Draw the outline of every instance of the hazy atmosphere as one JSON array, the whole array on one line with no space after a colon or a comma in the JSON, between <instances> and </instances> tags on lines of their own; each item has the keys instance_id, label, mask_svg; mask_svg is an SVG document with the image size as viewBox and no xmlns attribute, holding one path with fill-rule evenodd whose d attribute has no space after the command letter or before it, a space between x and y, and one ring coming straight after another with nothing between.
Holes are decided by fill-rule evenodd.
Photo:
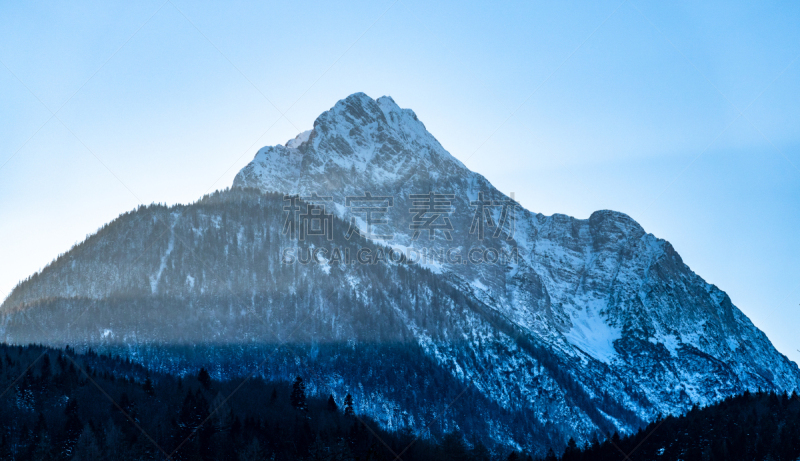
<instances>
[{"instance_id":1,"label":"hazy atmosphere","mask_svg":"<svg viewBox=\"0 0 800 461\"><path fill-rule=\"evenodd\" d=\"M800 459L800 92L800 2L662 2L634 0L587 2L196 2L159 0L140 2L8 2L0 5L0 383L0 460L379 461L795 461Z\"/></svg>"},{"instance_id":2,"label":"hazy atmosphere","mask_svg":"<svg viewBox=\"0 0 800 461\"><path fill-rule=\"evenodd\" d=\"M622 211L640 222L646 231L671 242L693 270L729 293L734 302L794 361L800 359L796 331L800 321L800 241L796 238L800 217L800 27L800 5L790 2L653 3L640 1L579 3L522 2L491 6L465 2L431 4L412 0L335 5L325 2L292 4L149 2L103 5L3 4L0 16L0 90L4 103L0 113L0 269L0 289L6 296L12 287L111 219L143 202L188 203L213 190L229 187L235 175L262 146L283 143L311 127L316 116L347 95L361 90L374 98L384 95L413 110L449 152L534 212L584 217L601 208Z\"/></svg>"}]
</instances>

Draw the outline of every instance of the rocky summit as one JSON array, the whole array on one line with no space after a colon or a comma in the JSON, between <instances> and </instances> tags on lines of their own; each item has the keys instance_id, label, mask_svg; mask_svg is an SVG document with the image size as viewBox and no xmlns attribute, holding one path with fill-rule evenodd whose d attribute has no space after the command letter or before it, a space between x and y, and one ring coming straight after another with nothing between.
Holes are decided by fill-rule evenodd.
<instances>
[{"instance_id":1,"label":"rocky summit","mask_svg":"<svg viewBox=\"0 0 800 461\"><path fill-rule=\"evenodd\" d=\"M141 207L121 216L17 286L0 308L4 341L99 349L125 355L153 369L181 374L207 367L216 378L238 378L255 370L264 377L287 380L302 374L313 394L353 395L356 411L369 415L389 430L406 429L428 437L458 429L474 440L539 452L573 438L582 442L614 432L630 433L662 414L675 414L749 390L791 391L800 389L800 368L780 353L720 289L693 273L669 243L646 232L634 219L620 212L601 210L582 220L563 215L544 216L525 209L446 151L411 110L400 108L389 96L373 99L360 92L341 100L315 120L313 129L281 145L262 148L236 177L231 189L209 195L189 205Z\"/></svg>"}]
</instances>

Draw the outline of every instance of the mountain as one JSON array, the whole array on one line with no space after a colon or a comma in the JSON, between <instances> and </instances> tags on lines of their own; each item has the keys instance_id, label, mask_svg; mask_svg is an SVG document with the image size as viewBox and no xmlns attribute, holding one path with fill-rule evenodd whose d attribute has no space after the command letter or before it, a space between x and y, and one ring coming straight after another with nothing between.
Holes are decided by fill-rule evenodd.
<instances>
[{"instance_id":1,"label":"mountain","mask_svg":"<svg viewBox=\"0 0 800 461\"><path fill-rule=\"evenodd\" d=\"M279 249L286 246L300 252L323 248L356 254L360 248L381 249L362 237L345 238L346 222L337 220L333 241L294 241L282 235L284 196L245 188L215 193L191 205L168 207L153 205L123 215L22 284L3 304L2 333L5 341L16 344L35 343L95 350L126 356L153 369L180 375L193 374L204 365L218 379L233 379L253 373L271 381L284 381L303 375L311 395L353 396L355 411L372 417L388 430L411 428L418 434L442 435L455 430L492 445L528 446L535 450L563 443L565 434L591 434L598 424L611 431L615 429L595 408L630 418L630 425L641 421L614 401L593 402L542 346L520 338L512 325L492 316L488 307L424 268L406 262L369 264L283 264ZM538 408L502 405L485 394L484 389L516 400L523 389L508 387L511 380L527 381L540 390L532 396ZM478 388L457 375L458 369L481 370L486 376ZM550 412L546 419L536 415L540 412Z\"/></svg>"},{"instance_id":2,"label":"mountain","mask_svg":"<svg viewBox=\"0 0 800 461\"><path fill-rule=\"evenodd\" d=\"M767 339L733 304L726 294L691 271L669 243L645 232L630 216L607 210L595 212L585 221L557 214L548 217L517 207L516 220L507 222L500 238L479 240L472 231L476 200L510 201L482 176L467 169L435 140L411 110L399 108L389 96L373 100L360 92L340 101L315 121L313 130L282 146L261 148L254 160L237 175L233 187L254 187L264 191L287 192L307 196L313 193L332 196L335 203L344 203L345 196L363 196L365 191L395 198L388 225L395 237L387 243L401 251L408 246L440 252L444 248L497 247L507 253L517 252L522 258L512 265L433 264L431 270L454 276L458 286L482 300L519 327L537 336L561 353L597 373L593 380L607 376L606 367L627 378L626 383L640 390L659 412L675 413L695 403L706 404L732 392L760 388L795 389L798 384L798 367L775 350ZM453 194L452 241L412 239L409 195L431 192ZM502 221L500 206L491 208L495 225ZM346 220L350 214L339 206L335 210Z\"/></svg>"},{"instance_id":3,"label":"mountain","mask_svg":"<svg viewBox=\"0 0 800 461\"><path fill-rule=\"evenodd\" d=\"M254 369L267 379L286 380L297 374L306 376L311 394L353 395L357 411L371 416L387 429L409 428L420 435L444 434L456 429L488 443L543 452L546 448L563 446L570 437L583 441L613 432L630 433L662 414L677 414L749 390L793 391L800 386L800 369L779 352L720 289L707 283L687 267L669 243L645 232L633 219L619 212L599 211L584 220L561 215L546 216L526 210L449 154L410 110L399 108L389 96L374 100L358 92L318 117L313 128L282 146L264 147L236 177L232 188L187 205L143 207L123 215L19 285L0 306L0 331L7 342L93 347L124 354L154 369L184 374L206 366L218 379L242 376Z\"/></svg>"}]
</instances>

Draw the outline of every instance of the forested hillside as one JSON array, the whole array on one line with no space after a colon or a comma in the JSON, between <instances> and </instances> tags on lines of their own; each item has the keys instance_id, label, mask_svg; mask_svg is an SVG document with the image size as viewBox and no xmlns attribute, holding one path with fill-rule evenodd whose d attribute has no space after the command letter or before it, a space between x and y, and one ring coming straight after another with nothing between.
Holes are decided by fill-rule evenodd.
<instances>
[{"instance_id":1,"label":"forested hillside","mask_svg":"<svg viewBox=\"0 0 800 461\"><path fill-rule=\"evenodd\" d=\"M198 374L181 378L152 372L128 360L94 353L78 354L71 349L60 350L34 346L0 346L0 352L0 460L219 460L242 461L269 460L395 460L398 455L404 460L522 461L535 459L527 454L501 449L494 452L456 430L440 437L418 439L407 431L389 432L365 415L355 413L352 397L307 397L302 376L291 382L269 382L260 378L214 381L203 368ZM701 460L793 461L800 457L800 397L793 395L758 392L732 397L708 408L694 408L684 416L659 419L632 436L621 438L615 433L602 442L595 440L581 448L573 440L559 458L551 448L544 461Z\"/></svg>"},{"instance_id":2,"label":"forested hillside","mask_svg":"<svg viewBox=\"0 0 800 461\"><path fill-rule=\"evenodd\" d=\"M800 399L796 393L790 395L767 392L747 393L742 395L730 397L715 405L703 408L694 408L681 417L670 416L653 422L633 436L621 439L615 435L602 443L595 442L580 450L572 440L560 461L620 461L624 460L695 461L760 461L764 460L793 461L800 459Z\"/></svg>"},{"instance_id":3,"label":"forested hillside","mask_svg":"<svg viewBox=\"0 0 800 461\"><path fill-rule=\"evenodd\" d=\"M638 427L645 422L619 401L624 385L612 389L595 382L588 388L573 374L581 363L553 352L542 338L516 326L511 319L422 266L388 259L380 246L360 236L346 238L347 223L337 220L332 239L291 240L280 232L285 222L283 195L238 189L213 193L192 205L142 207L119 217L18 287L3 305L0 326L5 341L14 344L39 343L60 348L68 344L80 351L90 348L126 357L151 369L175 375L195 374L204 366L214 378L226 380L244 376L262 361L257 375L269 381L288 381L304 375L311 395L354 395L356 410L369 415L389 431L410 428L415 435L430 434L438 438L456 429L491 446L516 447L542 453L550 446L563 446L570 437L588 440L593 434ZM332 261L334 251L355 256L362 248L386 258L366 265ZM281 259L282 248L294 249L299 257L314 249L328 250L314 263L285 264ZM636 393L640 407L650 405L643 394Z\"/></svg>"},{"instance_id":4,"label":"forested hillside","mask_svg":"<svg viewBox=\"0 0 800 461\"><path fill-rule=\"evenodd\" d=\"M0 398L0 460L142 460L147 459L256 461L261 460L390 460L407 447L402 459L433 460L447 458L444 451L466 454L475 460L505 459L505 453L493 455L479 443L469 448L458 434L447 435L440 446L423 439L417 440L409 433L388 433L367 417L355 414L350 395L337 402L334 398L310 398L306 396L304 382L298 377L293 383L269 382L256 378L223 382L212 380L203 368L198 375L179 378L164 374L150 374L145 369L126 360L91 353L77 354L69 349L62 351L40 347L14 347L2 345L0 349L1 368L0 383L5 391Z\"/></svg>"}]
</instances>

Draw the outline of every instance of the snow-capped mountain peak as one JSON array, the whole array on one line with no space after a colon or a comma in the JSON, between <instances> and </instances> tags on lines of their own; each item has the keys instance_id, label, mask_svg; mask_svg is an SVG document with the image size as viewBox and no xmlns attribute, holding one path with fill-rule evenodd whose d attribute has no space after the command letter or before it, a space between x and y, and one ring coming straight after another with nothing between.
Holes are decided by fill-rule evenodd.
<instances>
[{"instance_id":1,"label":"snow-capped mountain peak","mask_svg":"<svg viewBox=\"0 0 800 461\"><path fill-rule=\"evenodd\" d=\"M549 217L516 207L515 219L505 221L501 238L478 240L474 232L475 202L479 197L507 202L508 198L479 174L469 170L441 146L412 110L401 108L387 95L374 100L361 92L341 100L315 120L312 140L294 153L282 152L282 146L264 148L236 177L233 185L307 196L315 192L343 203L345 197L362 195L366 191L393 197L395 205L387 214L393 238L388 244L396 248L443 251L490 247L498 251L517 252L521 258L510 265L474 264L444 260L426 267L448 276L525 331L574 358L590 362L583 371L596 367L598 376L607 365L636 377L634 384L659 403L659 411L673 412L692 403L706 403L738 386L775 385L781 388L795 388L800 380L797 366L777 352L726 296L689 269L669 243L646 232L632 217L618 211L600 210L583 220L557 214ZM410 194L431 192L451 194L450 240L415 238L412 227ZM699 375L690 371L690 354L703 354L725 363L726 371L713 388L693 393L663 388L663 383L641 378L666 365L645 360L653 350L666 350L670 365L662 371L683 384ZM346 221L353 217L345 206L332 209ZM495 208L493 217L496 223L503 218ZM763 371L775 367L782 369L777 373ZM752 342L741 341L740 337L750 337Z\"/></svg>"},{"instance_id":2,"label":"snow-capped mountain peak","mask_svg":"<svg viewBox=\"0 0 800 461\"><path fill-rule=\"evenodd\" d=\"M308 141L313 130L306 130L287 142L285 145L286 147L294 149L298 148L299 146Z\"/></svg>"},{"instance_id":3,"label":"snow-capped mountain peak","mask_svg":"<svg viewBox=\"0 0 800 461\"><path fill-rule=\"evenodd\" d=\"M739 311L725 293L690 270L670 244L645 231L630 215L603 209L582 220L561 214L546 216L522 208L446 151L413 112L386 96L374 100L361 92L341 100L315 120L313 128L282 145L263 147L236 177L232 188L188 205L143 207L122 216L16 288L1 307L0 327L7 341L114 348L152 366L180 372L201 366L213 367L220 376L245 374L253 364L276 380L307 376L310 391L355 395L358 408L391 429L406 427L423 432L431 415L445 415L438 424L440 431L470 430L501 445L540 447L615 431L628 432L664 413L681 413L696 404L708 404L745 390L767 389L792 391L800 387L800 371ZM300 240L291 234L284 195L331 198L322 205L332 214L330 238ZM377 253L390 249L408 256L428 254L431 258L336 263L335 250L357 252L366 248ZM276 337L292 336L294 351L261 366ZM352 205L353 198L381 199L380 216L371 227L363 210ZM282 257L285 249L296 253L291 265ZM455 410L447 405L465 390ZM306 317L310 323L297 330L295 324ZM47 326L34 329L30 318Z\"/></svg>"},{"instance_id":4,"label":"snow-capped mountain peak","mask_svg":"<svg viewBox=\"0 0 800 461\"><path fill-rule=\"evenodd\" d=\"M373 182L403 183L423 171L433 175L468 173L467 169L438 143L412 110L400 108L388 95L375 100L362 93L356 93L338 102L315 120L313 129L288 142L283 146L268 146L260 149L254 160L238 174L234 182L235 187L258 185L264 190L287 192L312 189L319 178L314 175L333 173L342 183L334 187L321 184L322 188L341 189L348 183L357 188ZM358 175L368 175L370 181L364 182ZM292 180L287 180L285 171L291 171Z\"/></svg>"}]
</instances>

